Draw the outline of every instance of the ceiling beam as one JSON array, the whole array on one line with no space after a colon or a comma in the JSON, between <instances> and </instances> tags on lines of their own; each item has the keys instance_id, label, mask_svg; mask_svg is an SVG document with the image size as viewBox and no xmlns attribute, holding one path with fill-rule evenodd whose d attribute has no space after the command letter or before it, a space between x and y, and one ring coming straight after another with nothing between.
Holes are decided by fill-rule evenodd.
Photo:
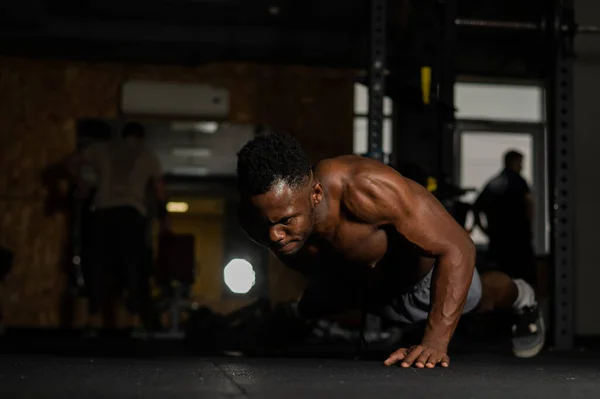
<instances>
[{"instance_id":1,"label":"ceiling beam","mask_svg":"<svg viewBox=\"0 0 600 399\"><path fill-rule=\"evenodd\" d=\"M115 22L60 20L53 19L36 24L30 24L25 29L0 23L0 42L4 53L24 53L61 56L115 58L125 57L148 62L160 62L161 58L172 57L173 61L186 64L225 60L241 60L263 62L274 62L278 57L283 62L318 64L343 67L364 67L366 62L366 38L359 34L332 30L324 31L289 29L255 26L210 26L182 27L131 21Z\"/></svg>"}]
</instances>

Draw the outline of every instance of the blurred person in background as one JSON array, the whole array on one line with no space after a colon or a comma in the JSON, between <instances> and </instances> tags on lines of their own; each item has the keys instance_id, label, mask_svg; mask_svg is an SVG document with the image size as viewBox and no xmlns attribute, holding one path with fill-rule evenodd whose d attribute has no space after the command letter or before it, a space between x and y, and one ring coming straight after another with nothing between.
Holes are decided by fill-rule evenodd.
<instances>
[{"instance_id":1,"label":"blurred person in background","mask_svg":"<svg viewBox=\"0 0 600 399\"><path fill-rule=\"evenodd\" d=\"M92 231L91 258L89 262L89 334L94 337L102 325L101 306L104 295L104 281L108 270L112 268L117 279L127 292L127 306L132 316L132 327L135 332L142 329L140 310L145 275L143 272L145 253L148 206L148 188L152 191L158 202L158 211L162 231L169 229L166 206L167 199L162 170L158 157L144 142L145 130L139 123L128 123L123 129L121 138L95 143L69 157L67 161L67 168L76 181L77 187L85 187L82 177L81 169L83 165L90 165L96 174L97 183L92 220Z\"/></svg>"},{"instance_id":2,"label":"blurred person in background","mask_svg":"<svg viewBox=\"0 0 600 399\"><path fill-rule=\"evenodd\" d=\"M0 336L4 334L5 330L3 320L2 284L4 279L9 272L11 268L13 261L14 253L6 247L0 244Z\"/></svg>"}]
</instances>

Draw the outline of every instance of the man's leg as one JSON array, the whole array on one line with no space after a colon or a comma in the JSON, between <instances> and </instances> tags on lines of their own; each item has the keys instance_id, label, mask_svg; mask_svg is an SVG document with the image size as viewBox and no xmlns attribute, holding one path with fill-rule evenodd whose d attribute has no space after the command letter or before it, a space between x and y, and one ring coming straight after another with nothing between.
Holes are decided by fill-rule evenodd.
<instances>
[{"instance_id":1,"label":"man's leg","mask_svg":"<svg viewBox=\"0 0 600 399\"><path fill-rule=\"evenodd\" d=\"M88 270L87 276L88 292L88 304L89 322L88 320L89 335L93 337L97 334L96 330L100 329L103 323L101 312L103 301L105 297L105 286L107 269L110 259L112 251L110 238L111 234L111 225L114 221L114 217L111 210L97 210L92 216L92 226L91 231L92 237L90 258L86 261Z\"/></svg>"},{"instance_id":2,"label":"man's leg","mask_svg":"<svg viewBox=\"0 0 600 399\"><path fill-rule=\"evenodd\" d=\"M494 238L490 240L489 249L490 258L497 264L496 270L500 271L515 279L522 279L531 285L535 287L537 280L537 272L535 262L535 256L533 246L531 242L525 239L517 240L511 240Z\"/></svg>"},{"instance_id":3,"label":"man's leg","mask_svg":"<svg viewBox=\"0 0 600 399\"><path fill-rule=\"evenodd\" d=\"M366 288L341 277L337 279L331 278L325 278L311 281L303 293L297 305L297 310L300 317L307 319L317 319L323 317L336 315L350 310L361 309L365 304L365 298Z\"/></svg>"},{"instance_id":4,"label":"man's leg","mask_svg":"<svg viewBox=\"0 0 600 399\"><path fill-rule=\"evenodd\" d=\"M0 338L5 332L5 328L3 322L2 297L2 291L1 282L0 284Z\"/></svg>"},{"instance_id":5,"label":"man's leg","mask_svg":"<svg viewBox=\"0 0 600 399\"><path fill-rule=\"evenodd\" d=\"M481 298L477 311L482 312L505 309L514 311L515 321L512 327L512 341L514 354L519 357L532 357L538 354L543 348L545 341L545 325L541 314L538 308L534 289L525 281L521 279L513 279L503 272L492 271L481 274L482 291Z\"/></svg>"},{"instance_id":6,"label":"man's leg","mask_svg":"<svg viewBox=\"0 0 600 399\"><path fill-rule=\"evenodd\" d=\"M140 329L142 326L140 314L141 302L141 289L144 276L140 269L143 267L143 253L145 237L145 221L142 215L134 208L121 208L121 225L119 230L121 246L121 251L124 282L128 293L127 304L129 310L132 316L133 329Z\"/></svg>"},{"instance_id":7,"label":"man's leg","mask_svg":"<svg viewBox=\"0 0 600 399\"><path fill-rule=\"evenodd\" d=\"M510 275L512 278L524 280L535 288L537 284L537 274L534 249L532 243L523 240L523 242L516 244L507 250L508 255L502 264L506 269L506 273Z\"/></svg>"}]
</instances>

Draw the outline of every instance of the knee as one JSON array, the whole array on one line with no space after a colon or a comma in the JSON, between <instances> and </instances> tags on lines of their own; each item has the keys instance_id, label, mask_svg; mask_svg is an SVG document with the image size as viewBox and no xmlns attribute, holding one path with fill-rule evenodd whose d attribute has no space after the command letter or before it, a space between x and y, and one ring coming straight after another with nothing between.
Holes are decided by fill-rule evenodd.
<instances>
[{"instance_id":1,"label":"knee","mask_svg":"<svg viewBox=\"0 0 600 399\"><path fill-rule=\"evenodd\" d=\"M479 307L481 312L482 311L488 312L498 308L506 308L511 307L518 293L514 282L511 277L504 273L496 271L489 271L481 275L482 289L482 299Z\"/></svg>"},{"instance_id":2,"label":"knee","mask_svg":"<svg viewBox=\"0 0 600 399\"><path fill-rule=\"evenodd\" d=\"M489 271L481 274L482 287L483 291L487 290L490 294L496 292L500 290L502 291L510 286L514 285L513 280L506 274L502 272L496 271Z\"/></svg>"}]
</instances>

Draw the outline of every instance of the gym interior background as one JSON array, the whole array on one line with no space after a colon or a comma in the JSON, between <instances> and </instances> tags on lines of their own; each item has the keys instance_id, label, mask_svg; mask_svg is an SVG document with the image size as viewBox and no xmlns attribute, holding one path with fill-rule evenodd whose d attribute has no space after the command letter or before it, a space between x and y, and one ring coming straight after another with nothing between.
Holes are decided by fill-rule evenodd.
<instances>
[{"instance_id":1,"label":"gym interior background","mask_svg":"<svg viewBox=\"0 0 600 399\"><path fill-rule=\"evenodd\" d=\"M594 25L600 23L600 5L596 0L558 1L422 1L402 0L376 1L384 18L377 21L377 9L368 1L149 1L143 6L110 0L81 2L30 0L1 5L0 57L0 243L9 269L0 286L2 324L6 331L79 329L86 324L85 300L74 277L78 245L85 230L68 184L55 170L64 157L90 140L79 128L87 121L104 121L117 130L126 121L137 120L146 127L150 145L157 150L166 173L175 232L194 236L194 282L185 301L225 315L263 298L274 304L299 297L305 281L248 241L236 225L235 153L250 137L270 129L292 132L306 148L312 161L354 152L393 164L412 162L424 168L440 187L455 186L466 190L452 196L469 203L485 181L499 169L503 151L516 147L526 155L525 175L536 195L535 247L553 329L550 344L570 350L578 338L600 336L600 324L596 232L599 221L596 158L598 112L595 98L600 89L600 38ZM253 284L232 289L225 280L224 267L237 258L251 259ZM126 324L127 315L118 307L113 328ZM485 237L474 231L474 241L485 248ZM156 233L148 239L156 257Z\"/></svg>"}]
</instances>

